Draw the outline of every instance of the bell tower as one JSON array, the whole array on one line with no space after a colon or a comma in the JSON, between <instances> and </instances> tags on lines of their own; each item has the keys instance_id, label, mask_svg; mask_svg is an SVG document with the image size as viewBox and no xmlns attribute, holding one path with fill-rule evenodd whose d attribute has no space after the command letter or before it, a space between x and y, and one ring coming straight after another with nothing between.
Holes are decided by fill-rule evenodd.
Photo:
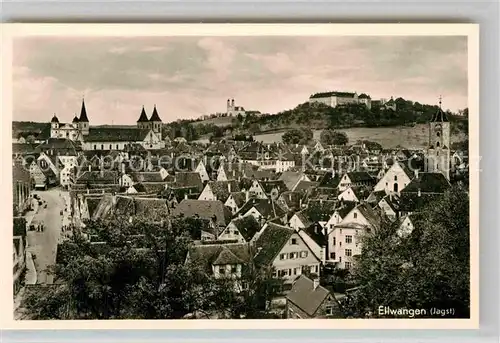
<instances>
[{"instance_id":1,"label":"bell tower","mask_svg":"<svg viewBox=\"0 0 500 343\"><path fill-rule=\"evenodd\" d=\"M440 96L439 101L439 108L429 123L429 140L426 159L426 170L429 172L441 172L449 181L450 163L450 123L445 112L442 109L442 100Z\"/></svg>"}]
</instances>

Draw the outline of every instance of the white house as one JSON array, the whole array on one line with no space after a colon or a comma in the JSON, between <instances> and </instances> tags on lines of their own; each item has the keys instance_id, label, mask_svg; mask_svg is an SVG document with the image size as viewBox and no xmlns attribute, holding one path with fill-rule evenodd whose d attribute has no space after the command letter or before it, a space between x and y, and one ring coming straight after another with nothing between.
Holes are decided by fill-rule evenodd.
<instances>
[{"instance_id":1,"label":"white house","mask_svg":"<svg viewBox=\"0 0 500 343\"><path fill-rule=\"evenodd\" d=\"M395 161L394 163L385 173L375 186L374 191L380 191L384 190L387 194L394 193L398 194L402 189L408 185L414 176L414 172L411 172L407 166L401 162Z\"/></svg>"},{"instance_id":2,"label":"white house","mask_svg":"<svg viewBox=\"0 0 500 343\"><path fill-rule=\"evenodd\" d=\"M351 210L340 223L335 226L333 232L328 236L329 254L330 261L337 262L338 266L345 269L351 269L354 260L353 257L361 253L360 237L368 231L377 227L381 224L382 220L379 214L366 204L360 204Z\"/></svg>"},{"instance_id":3,"label":"white house","mask_svg":"<svg viewBox=\"0 0 500 343\"><path fill-rule=\"evenodd\" d=\"M258 199L268 199L268 198L265 191L261 185L257 180L253 180L252 183L251 187L247 190L249 191L250 195Z\"/></svg>"},{"instance_id":4,"label":"white house","mask_svg":"<svg viewBox=\"0 0 500 343\"><path fill-rule=\"evenodd\" d=\"M209 181L210 179L204 163L201 159L194 171L200 174L200 179L201 177L202 182Z\"/></svg>"}]
</instances>

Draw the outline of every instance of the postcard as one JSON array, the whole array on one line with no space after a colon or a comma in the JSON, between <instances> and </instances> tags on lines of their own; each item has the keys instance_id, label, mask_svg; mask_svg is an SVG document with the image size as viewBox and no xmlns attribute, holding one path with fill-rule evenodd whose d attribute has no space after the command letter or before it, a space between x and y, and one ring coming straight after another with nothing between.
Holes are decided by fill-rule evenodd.
<instances>
[{"instance_id":1,"label":"postcard","mask_svg":"<svg viewBox=\"0 0 500 343\"><path fill-rule=\"evenodd\" d=\"M479 324L478 249L479 225L479 26L468 24L4 24L2 32L3 109L2 124L4 166L2 188L3 252L1 264L4 282L2 290L2 327L10 329L170 329L224 329L477 328Z\"/></svg>"}]
</instances>

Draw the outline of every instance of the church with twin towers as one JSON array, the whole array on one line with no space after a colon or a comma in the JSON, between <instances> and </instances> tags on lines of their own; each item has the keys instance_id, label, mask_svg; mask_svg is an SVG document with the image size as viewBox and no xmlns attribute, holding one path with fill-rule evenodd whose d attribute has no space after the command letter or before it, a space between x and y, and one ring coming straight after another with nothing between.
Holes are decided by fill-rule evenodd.
<instances>
[{"instance_id":1,"label":"church with twin towers","mask_svg":"<svg viewBox=\"0 0 500 343\"><path fill-rule=\"evenodd\" d=\"M159 115L156 105L154 105L151 116L148 118L144 105L136 122L136 127L110 126L90 126L90 118L93 116L87 112L87 107L83 98L79 116L75 115L71 122L61 122L55 113L51 120L50 138L54 139L68 139L76 142L80 142L83 150L94 150L105 151L135 149L142 149L151 150L164 148L169 137L163 136L163 123Z\"/></svg>"}]
</instances>

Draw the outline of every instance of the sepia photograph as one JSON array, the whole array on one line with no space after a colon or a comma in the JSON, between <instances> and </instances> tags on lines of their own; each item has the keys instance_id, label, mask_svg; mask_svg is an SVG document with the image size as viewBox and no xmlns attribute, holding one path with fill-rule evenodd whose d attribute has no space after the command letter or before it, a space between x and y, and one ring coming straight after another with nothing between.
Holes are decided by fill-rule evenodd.
<instances>
[{"instance_id":1,"label":"sepia photograph","mask_svg":"<svg viewBox=\"0 0 500 343\"><path fill-rule=\"evenodd\" d=\"M476 150L478 136L469 134L469 123L479 120L470 94L470 36L463 30L454 34L402 34L394 24L393 34L252 34L226 28L226 35L203 34L203 28L185 34L143 35L114 32L99 35L62 33L12 36L11 138L12 152L12 209L4 204L13 217L13 321L119 320L183 320L266 319L278 322L293 319L327 319L333 322L345 319L470 319L473 294L471 287L472 234L478 235L478 220L471 217L472 193L478 192Z\"/></svg>"}]
</instances>

